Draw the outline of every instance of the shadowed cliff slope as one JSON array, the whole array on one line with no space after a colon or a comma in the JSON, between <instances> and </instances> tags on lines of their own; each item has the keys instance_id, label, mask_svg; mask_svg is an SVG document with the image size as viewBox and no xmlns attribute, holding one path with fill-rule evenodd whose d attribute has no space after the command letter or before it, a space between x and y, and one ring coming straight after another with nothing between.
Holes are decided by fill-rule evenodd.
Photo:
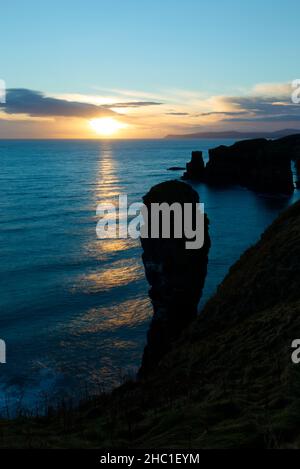
<instances>
[{"instance_id":1,"label":"shadowed cliff slope","mask_svg":"<svg viewBox=\"0 0 300 469\"><path fill-rule=\"evenodd\" d=\"M300 203L297 203L280 216L264 234L256 246L250 248L232 268L212 300L208 303L203 312L182 335L152 374L145 380L139 383L129 382L111 394L101 396L75 411L62 409L59 415L37 420L23 420L11 423L1 422L2 437L1 446L102 447L205 448L300 447L300 365L294 365L291 360L291 342L300 336Z\"/></svg>"}]
</instances>

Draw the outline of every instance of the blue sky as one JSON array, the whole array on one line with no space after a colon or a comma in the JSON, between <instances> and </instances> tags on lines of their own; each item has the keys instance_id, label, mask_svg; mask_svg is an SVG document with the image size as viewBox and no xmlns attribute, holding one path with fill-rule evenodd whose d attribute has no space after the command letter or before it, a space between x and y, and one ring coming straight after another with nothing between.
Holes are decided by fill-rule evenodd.
<instances>
[{"instance_id":1,"label":"blue sky","mask_svg":"<svg viewBox=\"0 0 300 469\"><path fill-rule=\"evenodd\" d=\"M110 96L118 90L125 96L125 91L134 91L139 99L157 95L161 98L170 92L175 94L177 90L214 96L218 95L239 96L261 83L286 83L300 76L299 53L300 32L299 34L300 2L295 0L240 1L236 0L139 0L90 0L82 1L54 0L50 2L16 0L1 4L1 67L0 78L5 80L8 88L24 88L58 96L75 94ZM175 113L178 108L178 100L174 99Z\"/></svg>"}]
</instances>

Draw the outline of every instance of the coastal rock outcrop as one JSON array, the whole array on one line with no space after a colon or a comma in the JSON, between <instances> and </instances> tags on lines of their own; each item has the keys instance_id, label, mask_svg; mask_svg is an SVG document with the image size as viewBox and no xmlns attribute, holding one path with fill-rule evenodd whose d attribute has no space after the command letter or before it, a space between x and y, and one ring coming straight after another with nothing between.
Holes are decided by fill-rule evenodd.
<instances>
[{"instance_id":1,"label":"coastal rock outcrop","mask_svg":"<svg viewBox=\"0 0 300 469\"><path fill-rule=\"evenodd\" d=\"M139 375L143 377L156 367L160 360L170 348L172 342L180 335L182 331L190 322L196 318L198 305L202 292L207 272L208 258L210 243L208 228L209 224L207 216L204 214L204 243L201 248L189 250L186 246L187 237L174 238L174 219L171 219L171 239L165 239L161 236L157 239L150 238L142 239L143 261L145 268L146 277L151 287L149 293L153 306L154 314L147 337L147 342ZM170 181L154 186L144 198L144 202L148 210L149 221L151 218L151 210L152 204L159 204L166 203L170 205L178 202L182 208L184 204L191 204L193 210L194 222L200 196L188 185L179 181Z\"/></svg>"},{"instance_id":2,"label":"coastal rock outcrop","mask_svg":"<svg viewBox=\"0 0 300 469\"><path fill-rule=\"evenodd\" d=\"M182 180L187 180L204 181L205 175L205 166L203 158L203 153L200 151L196 151L192 152L192 157L191 162L187 163L186 167L186 171L183 176Z\"/></svg>"},{"instance_id":3,"label":"coastal rock outcrop","mask_svg":"<svg viewBox=\"0 0 300 469\"><path fill-rule=\"evenodd\" d=\"M300 134L296 134L292 135L286 136L276 140L271 141L271 143L275 144L284 153L288 159L293 160L297 160L300 156Z\"/></svg>"},{"instance_id":4,"label":"coastal rock outcrop","mask_svg":"<svg viewBox=\"0 0 300 469\"><path fill-rule=\"evenodd\" d=\"M222 146L209 150L209 161L205 167L203 161L201 152L195 152L191 162L187 166L187 170L182 179L196 180L215 185L226 185L237 184L255 191L261 192L291 194L294 190L293 176L290 161L300 159L300 135L297 134L275 140L259 139L238 141L231 146Z\"/></svg>"},{"instance_id":5,"label":"coastal rock outcrop","mask_svg":"<svg viewBox=\"0 0 300 469\"><path fill-rule=\"evenodd\" d=\"M291 168L291 154L289 158L283 145L263 139L244 141L238 142L229 147L223 146L213 149L209 151L209 161L206 167L206 182L214 184L238 184L253 190L261 192L280 193L289 194L294 191L293 176Z\"/></svg>"}]
</instances>

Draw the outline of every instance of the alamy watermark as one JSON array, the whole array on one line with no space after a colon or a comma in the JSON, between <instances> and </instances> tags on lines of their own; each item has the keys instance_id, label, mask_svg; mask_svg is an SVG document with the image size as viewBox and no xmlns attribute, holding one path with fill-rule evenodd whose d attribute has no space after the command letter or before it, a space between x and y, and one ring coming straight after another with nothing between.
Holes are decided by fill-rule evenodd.
<instances>
[{"instance_id":1,"label":"alamy watermark","mask_svg":"<svg viewBox=\"0 0 300 469\"><path fill-rule=\"evenodd\" d=\"M6 88L5 81L0 79L0 104L5 104L6 102Z\"/></svg>"},{"instance_id":2,"label":"alamy watermark","mask_svg":"<svg viewBox=\"0 0 300 469\"><path fill-rule=\"evenodd\" d=\"M185 247L189 250L194 250L201 249L204 244L204 227L205 225L204 204L183 203L185 204L175 203L170 205L166 203L152 203L149 209L144 203L133 203L128 206L128 199L127 195L119 195L118 204L110 203L102 203L97 206L97 215L100 219L97 224L96 231L98 239L136 239L140 238L147 239L168 239L172 238L177 239L185 239Z\"/></svg>"},{"instance_id":3,"label":"alamy watermark","mask_svg":"<svg viewBox=\"0 0 300 469\"><path fill-rule=\"evenodd\" d=\"M300 79L294 79L292 83L293 93L292 91L291 99L294 104L300 104Z\"/></svg>"},{"instance_id":4,"label":"alamy watermark","mask_svg":"<svg viewBox=\"0 0 300 469\"><path fill-rule=\"evenodd\" d=\"M294 349L294 350L291 356L291 361L292 359L293 364L300 364L300 339L295 339L292 343L292 349Z\"/></svg>"},{"instance_id":5,"label":"alamy watermark","mask_svg":"<svg viewBox=\"0 0 300 469\"><path fill-rule=\"evenodd\" d=\"M0 339L0 364L6 364L6 345L5 341Z\"/></svg>"}]
</instances>

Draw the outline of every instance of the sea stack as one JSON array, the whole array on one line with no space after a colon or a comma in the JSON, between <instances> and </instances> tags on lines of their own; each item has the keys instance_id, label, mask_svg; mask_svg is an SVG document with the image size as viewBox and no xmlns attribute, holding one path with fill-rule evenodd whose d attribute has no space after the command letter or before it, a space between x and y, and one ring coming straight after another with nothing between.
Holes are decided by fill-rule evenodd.
<instances>
[{"instance_id":1,"label":"sea stack","mask_svg":"<svg viewBox=\"0 0 300 469\"><path fill-rule=\"evenodd\" d=\"M209 221L205 214L204 219L204 244L198 249L191 250L186 248L186 236L179 239L174 237L174 221L171 217L171 237L167 239L162 238L161 233L159 239L142 239L143 259L146 277L151 287L149 293L152 302L154 313L148 334L139 377L144 377L156 368L161 359L181 333L197 316L198 306L207 273L208 257L210 246L210 241L208 229ZM170 205L178 202L183 208L183 204L192 204L194 216L198 210L199 196L189 185L179 181L169 181L153 187L144 198L144 203L148 209L149 225L151 218L151 204L159 204L166 203Z\"/></svg>"},{"instance_id":2,"label":"sea stack","mask_svg":"<svg viewBox=\"0 0 300 469\"><path fill-rule=\"evenodd\" d=\"M203 153L200 151L195 151L193 152L192 153L192 157L191 162L187 163L186 167L186 171L184 174L182 179L185 180L203 181L204 180L205 172L205 166L203 158Z\"/></svg>"}]
</instances>

